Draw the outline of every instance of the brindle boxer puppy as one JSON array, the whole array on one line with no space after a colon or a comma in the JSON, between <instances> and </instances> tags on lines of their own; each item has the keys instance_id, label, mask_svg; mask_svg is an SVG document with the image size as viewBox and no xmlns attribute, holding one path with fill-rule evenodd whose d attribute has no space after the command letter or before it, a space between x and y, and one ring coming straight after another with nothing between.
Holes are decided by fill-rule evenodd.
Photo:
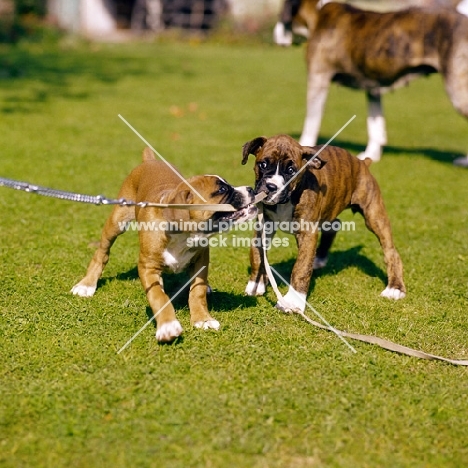
<instances>
[{"instance_id":1,"label":"brindle boxer puppy","mask_svg":"<svg viewBox=\"0 0 468 468\"><path fill-rule=\"evenodd\" d=\"M163 162L156 160L152 151L147 147L143 153L143 163L133 170L124 182L118 197L138 202L142 201L169 204L193 204L204 203L199 194L210 204L230 204L239 211L226 213L209 211L168 209L130 206L115 206L103 229L100 244L89 265L85 277L71 289L73 294L86 297L94 294L98 281L109 258L110 249L117 237L125 231L125 225L136 219L141 226L143 222L147 228L139 229L140 252L138 266L139 276L157 323L156 339L161 342L170 342L182 334L182 327L176 318L174 309L163 288L162 277L163 269L178 272L188 267L191 276L204 267L191 282L189 297L189 305L192 325L199 328L209 328L218 329L220 325L208 312L206 297L208 282L209 249L205 243L196 241L214 234L222 220L224 225L236 222L244 222L255 217L257 211L255 206L251 205L254 199L253 190L249 187L233 187L220 177L213 175L195 176L184 182ZM196 232L172 232L166 228L171 221L179 227L185 222L187 225L205 227L210 220L213 227L210 233Z\"/></svg>"},{"instance_id":2,"label":"brindle boxer puppy","mask_svg":"<svg viewBox=\"0 0 468 468\"><path fill-rule=\"evenodd\" d=\"M442 76L447 93L455 109L468 118L468 17L456 12L454 8L422 9L413 8L397 11L382 13L361 10L349 5L337 3L327 3L320 8L319 0L294 0L296 17L306 23L309 33L307 57L308 69L307 100L307 113L300 141L302 145L315 145L319 130L330 83L335 82L348 87L366 90L368 102L368 144L361 158L370 158L376 162L380 159L383 147L387 141L386 130L381 103L381 93L402 86L417 77L439 72Z\"/></svg>"},{"instance_id":3,"label":"brindle boxer puppy","mask_svg":"<svg viewBox=\"0 0 468 468\"><path fill-rule=\"evenodd\" d=\"M318 235L317 222L333 222L344 209L349 208L363 215L366 225L379 239L387 268L388 284L381 296L396 300L405 297L406 289L403 280L403 266L399 255L394 246L390 224L378 184L368 169L371 160L361 161L343 149L329 146L323 149L319 157L313 158L321 147L314 148L303 146L287 135L278 135L270 138L258 137L243 146L243 164L246 164L250 154L255 155L255 190L258 194L263 191L268 194L263 203L265 223L269 223L267 240L272 241L275 226L291 226L297 240L298 254L292 273L289 290L277 307L285 311L304 311L313 268L324 266L336 231L323 231L320 245L317 249ZM267 281L259 232L256 232L257 239L253 242L250 255L251 263L251 275L245 293L249 295L264 295Z\"/></svg>"}]
</instances>

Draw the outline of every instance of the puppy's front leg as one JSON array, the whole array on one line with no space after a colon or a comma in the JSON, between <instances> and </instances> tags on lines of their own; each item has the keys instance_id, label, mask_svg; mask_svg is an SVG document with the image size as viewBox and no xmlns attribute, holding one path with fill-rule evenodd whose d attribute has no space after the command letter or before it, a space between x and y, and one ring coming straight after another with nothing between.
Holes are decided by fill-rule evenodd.
<instances>
[{"instance_id":1,"label":"puppy's front leg","mask_svg":"<svg viewBox=\"0 0 468 468\"><path fill-rule=\"evenodd\" d=\"M162 280L161 276L162 270L162 260L152 255L153 251L149 242L142 242L145 236L140 236L140 253L138 265L138 270L140 279L157 324L156 338L160 342L170 342L182 334L183 330L181 324L176 318L175 311L170 299L164 292L162 288Z\"/></svg>"},{"instance_id":2,"label":"puppy's front leg","mask_svg":"<svg viewBox=\"0 0 468 468\"><path fill-rule=\"evenodd\" d=\"M287 294L275 306L284 312L304 312L306 304L306 299L312 274L315 255L318 238L318 231L314 232L301 232L296 235L296 239L298 246L297 258L293 268L289 288Z\"/></svg>"},{"instance_id":3,"label":"puppy's front leg","mask_svg":"<svg viewBox=\"0 0 468 468\"><path fill-rule=\"evenodd\" d=\"M265 292L268 281L264 264L264 247L262 241L262 232L256 230L253 237L250 249L250 257L251 273L250 278L245 290L245 294L249 296L262 296ZM265 236L267 247L269 246L276 232L272 229L267 229ZM269 220L265 217L264 227L273 227L274 223Z\"/></svg>"},{"instance_id":4,"label":"puppy's front leg","mask_svg":"<svg viewBox=\"0 0 468 468\"><path fill-rule=\"evenodd\" d=\"M220 323L211 316L208 311L207 301L208 279L209 255L209 247L202 249L194 262L189 266L189 273L191 277L197 272L200 272L193 279L191 283L189 295L189 306L191 318L191 323L194 327L206 329L219 329Z\"/></svg>"}]
</instances>

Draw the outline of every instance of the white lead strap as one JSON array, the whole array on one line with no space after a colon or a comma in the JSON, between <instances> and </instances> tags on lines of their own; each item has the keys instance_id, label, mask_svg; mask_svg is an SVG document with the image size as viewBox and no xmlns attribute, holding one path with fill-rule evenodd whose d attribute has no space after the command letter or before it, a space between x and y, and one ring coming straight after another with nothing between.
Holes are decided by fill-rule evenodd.
<instances>
[{"instance_id":1,"label":"white lead strap","mask_svg":"<svg viewBox=\"0 0 468 468\"><path fill-rule=\"evenodd\" d=\"M338 337L351 339L379 346L384 349L406 355L423 359L443 361L455 365L468 366L468 360L455 360L427 353L404 346L375 336L350 333L338 330L331 326L322 324L313 320L302 312L294 311L310 324L321 329L334 332ZM263 257L266 274L279 303L283 301L283 296L279 290L267 258L267 250L265 247L265 230L263 229L264 221L262 207L259 210L259 220L262 227L262 239Z\"/></svg>"}]
</instances>

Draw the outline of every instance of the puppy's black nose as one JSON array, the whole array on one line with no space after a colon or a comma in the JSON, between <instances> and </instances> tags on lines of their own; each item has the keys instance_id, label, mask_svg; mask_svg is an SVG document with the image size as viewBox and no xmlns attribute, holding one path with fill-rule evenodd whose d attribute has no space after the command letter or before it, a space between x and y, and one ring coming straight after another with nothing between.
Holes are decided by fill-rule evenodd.
<instances>
[{"instance_id":1,"label":"puppy's black nose","mask_svg":"<svg viewBox=\"0 0 468 468\"><path fill-rule=\"evenodd\" d=\"M278 187L274 184L272 183L268 183L267 182L266 187L269 192L273 192L277 191Z\"/></svg>"}]
</instances>

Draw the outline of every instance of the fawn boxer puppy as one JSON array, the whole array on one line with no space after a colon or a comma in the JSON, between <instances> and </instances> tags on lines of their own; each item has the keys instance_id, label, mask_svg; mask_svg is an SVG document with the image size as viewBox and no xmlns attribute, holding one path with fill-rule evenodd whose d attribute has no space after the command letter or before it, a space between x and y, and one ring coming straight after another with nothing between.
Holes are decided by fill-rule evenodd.
<instances>
[{"instance_id":1,"label":"fawn boxer puppy","mask_svg":"<svg viewBox=\"0 0 468 468\"><path fill-rule=\"evenodd\" d=\"M200 195L210 204L230 204L239 211L227 212L202 211L199 207L193 210L131 206L115 206L103 229L100 244L89 265L85 277L71 289L73 294L85 297L92 296L96 289L97 283L108 260L111 247L118 236L123 233L130 222L136 220L145 229L139 229L140 251L138 265L139 276L157 323L156 339L161 342L170 342L179 336L183 331L170 300L164 291L162 279L163 270L178 272L187 267L191 276L198 272L190 284L189 303L192 325L196 327L218 329L221 324L209 314L206 301L209 256L208 243L199 241L219 231L218 226L247 221L255 217L257 210L252 204L255 195L250 187L233 187L220 177L215 175L195 176L184 181L166 163L156 160L152 151L147 147L143 153L143 163L134 169L125 180L119 193L119 198L140 202L148 202L170 204L195 204L204 203ZM195 229L173 232L167 228L172 223L178 227L188 225ZM198 232L196 226L212 226L208 233L201 228Z\"/></svg>"},{"instance_id":2,"label":"fawn boxer puppy","mask_svg":"<svg viewBox=\"0 0 468 468\"><path fill-rule=\"evenodd\" d=\"M403 280L403 266L399 255L394 246L390 224L378 184L368 169L371 159L360 160L343 149L329 146L323 149L318 158L316 154L322 147L304 147L287 135L277 135L270 138L262 137L256 138L244 144L242 164L246 164L250 154L255 155L255 193L266 192L268 196L262 200L265 223L271 223L266 231L268 242L273 238L275 226L289 226L297 241L298 253L291 277L289 290L277 307L286 312L304 311L313 267L323 267L326 263L329 249L336 234L336 230L322 230L321 242L317 249L319 233L318 225L329 226L345 208L349 208L363 215L367 228L377 236L382 247L387 268L388 285L380 295L392 299L405 298L406 290ZM250 256L251 262L251 275L245 293L249 295L264 295L267 280L260 237L261 233L256 231L257 239L252 244Z\"/></svg>"}]
</instances>

